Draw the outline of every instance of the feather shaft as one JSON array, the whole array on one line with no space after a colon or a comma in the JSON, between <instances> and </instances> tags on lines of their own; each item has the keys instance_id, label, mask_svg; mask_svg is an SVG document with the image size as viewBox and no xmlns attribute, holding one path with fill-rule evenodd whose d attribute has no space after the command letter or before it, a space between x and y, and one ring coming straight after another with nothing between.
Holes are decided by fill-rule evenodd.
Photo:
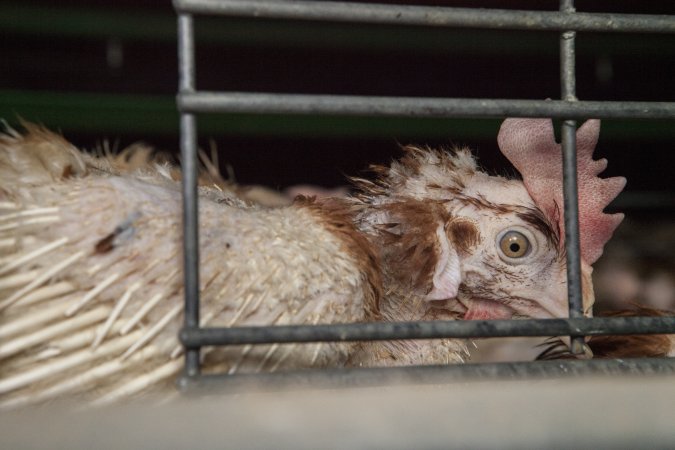
<instances>
[{"instance_id":1,"label":"feather shaft","mask_svg":"<svg viewBox=\"0 0 675 450\"><path fill-rule=\"evenodd\" d=\"M60 262L46 271L36 278L33 281L16 292L6 300L0 303L0 311L10 306L32 290L40 286L52 277L59 273L85 256L85 251L80 251Z\"/></svg>"}]
</instances>

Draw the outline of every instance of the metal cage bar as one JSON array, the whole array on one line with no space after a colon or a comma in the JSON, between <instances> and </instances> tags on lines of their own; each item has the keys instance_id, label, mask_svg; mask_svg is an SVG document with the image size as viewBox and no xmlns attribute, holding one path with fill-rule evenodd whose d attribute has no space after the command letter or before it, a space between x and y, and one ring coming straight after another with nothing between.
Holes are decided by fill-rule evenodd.
<instances>
[{"instance_id":1,"label":"metal cage bar","mask_svg":"<svg viewBox=\"0 0 675 450\"><path fill-rule=\"evenodd\" d=\"M567 271L567 283L569 310L569 318L579 318L584 316L581 277L581 267L579 225L578 191L576 133L577 121L566 119L561 125L561 145L563 157L563 179L565 238ZM575 46L576 32L568 30L560 33L560 68L561 96L564 101L571 102L577 101L576 94L576 78L575 73L576 67ZM571 334L571 349L573 354L583 354L585 344L583 335ZM560 10L563 14L575 14L573 0L560 0Z\"/></svg>"},{"instance_id":2,"label":"metal cage bar","mask_svg":"<svg viewBox=\"0 0 675 450\"><path fill-rule=\"evenodd\" d=\"M402 25L507 29L564 31L569 30L603 32L625 32L670 33L675 32L675 21L672 16L625 14L572 13L566 12L508 10L377 4L354 3L325 1L232 0L174 0L174 5L177 11L198 14L207 14L276 19L291 19Z\"/></svg>"},{"instance_id":3,"label":"metal cage bar","mask_svg":"<svg viewBox=\"0 0 675 450\"><path fill-rule=\"evenodd\" d=\"M200 92L178 94L178 106L181 111L196 113L213 113L217 112L271 114L321 114L377 116L440 117L545 117L565 119L572 118L621 118L666 119L675 117L675 102L621 102L542 100L435 98L331 95L283 94L226 92Z\"/></svg>"},{"instance_id":4,"label":"metal cage bar","mask_svg":"<svg viewBox=\"0 0 675 450\"><path fill-rule=\"evenodd\" d=\"M381 340L400 339L477 338L519 336L534 336L594 335L659 334L675 332L675 317L618 317L610 318L535 319L521 320L457 321L334 324L316 325L306 325L231 327L187 328L180 333L181 341L189 346L206 345L231 345L285 343Z\"/></svg>"},{"instance_id":5,"label":"metal cage bar","mask_svg":"<svg viewBox=\"0 0 675 450\"><path fill-rule=\"evenodd\" d=\"M221 375L204 375L197 379L187 379L184 384L187 392L199 393L205 391L231 392L235 393L247 390L261 391L288 388L336 388L359 387L405 384L439 384L470 379L475 381L500 379L505 380L565 378L584 376L612 376L627 375L654 376L675 374L675 358L631 358L616 360L566 360L527 362L435 365L377 368L303 370L274 373L244 374L226 375L226 383Z\"/></svg>"},{"instance_id":6,"label":"metal cage bar","mask_svg":"<svg viewBox=\"0 0 675 450\"><path fill-rule=\"evenodd\" d=\"M199 326L199 251L198 224L197 153L196 120L195 115L181 110L180 119L180 130L181 138L180 143L183 168L182 182L183 194L183 245L185 305L184 316L184 327L189 328ZM194 39L193 19L191 15L181 13L178 18L179 60L179 88L181 94L193 92L195 88ZM200 372L200 346L186 348L185 355L185 375L190 376L197 376Z\"/></svg>"},{"instance_id":7,"label":"metal cage bar","mask_svg":"<svg viewBox=\"0 0 675 450\"><path fill-rule=\"evenodd\" d=\"M181 115L181 149L184 167L183 186L184 199L185 325L179 337L186 348L185 372L179 383L183 388L222 386L225 378L229 388L236 388L248 385L321 384L345 386L376 384L404 379L413 382L440 382L468 376L482 378L520 378L526 376L558 376L592 374L675 374L675 358L596 361L565 361L400 367L396 368L323 370L250 375L200 375L199 350L203 346L302 342L524 336L572 336L579 352L584 336L610 334L675 334L675 317L583 318L581 298L576 170L575 119L612 118L675 119L675 102L618 102L578 101L575 96L574 31L675 33L675 16L663 16L575 13L572 0L560 0L560 12L544 12L388 5L333 2L261 0L173 0L178 14L180 87L176 102ZM199 328L199 300L196 123L195 114L212 112L307 114L337 114L371 116L451 117L548 117L564 119L562 126L566 233L570 318L545 320L376 323L259 327ZM195 87L194 34L191 14L214 14L260 18L338 21L387 24L560 31L561 100L461 99L281 94L226 92L198 92Z\"/></svg>"}]
</instances>

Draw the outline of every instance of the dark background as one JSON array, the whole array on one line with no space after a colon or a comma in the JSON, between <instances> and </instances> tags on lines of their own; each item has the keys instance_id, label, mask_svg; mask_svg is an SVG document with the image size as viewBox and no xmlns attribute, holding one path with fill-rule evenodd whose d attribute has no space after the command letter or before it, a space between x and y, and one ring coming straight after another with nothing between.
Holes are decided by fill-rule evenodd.
<instances>
[{"instance_id":1,"label":"dark background","mask_svg":"<svg viewBox=\"0 0 675 450\"><path fill-rule=\"evenodd\" d=\"M205 90L485 98L539 99L560 97L557 33L375 26L197 17L197 88ZM169 1L92 0L66 1L0 2L0 116L15 125L19 116L58 129L79 147L92 148L104 138L122 147L140 139L172 154L178 151L178 119L173 98L177 89L176 19ZM209 148L211 139L218 147L221 165L230 164L241 184L260 183L279 189L298 182L332 186L344 183L344 174L360 174L370 162L384 163L399 154L399 144L467 145L475 149L483 166L500 173L513 172L495 147L499 120L255 116L251 115L208 115L199 118L200 145ZM675 101L675 35L579 34L577 42L577 92L581 100ZM672 159L675 121L606 120L596 155L609 157L608 175L625 175L630 180L623 200L627 208L666 212L673 209ZM577 1L577 11L664 14L675 14L675 2ZM442 5L557 10L556 1L480 1L404 2Z\"/></svg>"}]
</instances>

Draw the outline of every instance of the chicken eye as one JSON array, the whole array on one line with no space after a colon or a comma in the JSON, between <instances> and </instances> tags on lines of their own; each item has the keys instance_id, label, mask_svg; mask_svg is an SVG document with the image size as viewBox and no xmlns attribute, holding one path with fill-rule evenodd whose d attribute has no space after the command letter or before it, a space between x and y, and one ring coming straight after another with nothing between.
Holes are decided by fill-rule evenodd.
<instances>
[{"instance_id":1,"label":"chicken eye","mask_svg":"<svg viewBox=\"0 0 675 450\"><path fill-rule=\"evenodd\" d=\"M499 245L502 252L507 258L521 258L529 254L531 247L531 245L527 237L523 234L517 231L507 231L500 239Z\"/></svg>"}]
</instances>

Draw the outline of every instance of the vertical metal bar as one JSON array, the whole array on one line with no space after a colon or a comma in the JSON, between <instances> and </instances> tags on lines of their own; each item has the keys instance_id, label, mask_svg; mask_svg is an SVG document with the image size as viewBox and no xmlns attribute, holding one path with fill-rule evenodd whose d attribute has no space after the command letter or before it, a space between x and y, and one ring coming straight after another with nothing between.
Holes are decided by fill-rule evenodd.
<instances>
[{"instance_id":1,"label":"vertical metal bar","mask_svg":"<svg viewBox=\"0 0 675 450\"><path fill-rule=\"evenodd\" d=\"M194 114L180 113L180 139L182 166L183 210L184 282L185 298L184 327L199 327L199 255L198 224L197 169L196 119ZM194 43L193 20L192 16L187 14L179 14L178 19L179 65L179 91L183 93L194 92L195 84ZM187 348L185 352L185 376L191 376L200 375L200 347L195 348Z\"/></svg>"},{"instance_id":2,"label":"vertical metal bar","mask_svg":"<svg viewBox=\"0 0 675 450\"><path fill-rule=\"evenodd\" d=\"M562 125L561 134L563 158L563 175L565 238L567 254L567 277L569 312L569 318L583 317L583 301L582 296L579 233L576 139L576 120L565 120ZM563 31L560 36L560 60L561 98L566 101L576 101L575 56L575 31ZM573 353L580 354L584 352L584 336L571 336L571 349ZM560 11L564 13L575 13L573 0L560 0Z\"/></svg>"}]
</instances>

